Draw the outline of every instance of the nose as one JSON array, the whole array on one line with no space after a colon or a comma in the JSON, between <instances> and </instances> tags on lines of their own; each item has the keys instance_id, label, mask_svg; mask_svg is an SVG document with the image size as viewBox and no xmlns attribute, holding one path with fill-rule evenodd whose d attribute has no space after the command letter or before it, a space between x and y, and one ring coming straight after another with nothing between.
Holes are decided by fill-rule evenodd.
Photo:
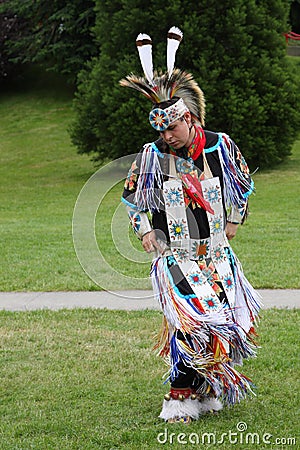
<instances>
[{"instance_id":1,"label":"nose","mask_svg":"<svg viewBox=\"0 0 300 450\"><path fill-rule=\"evenodd\" d=\"M169 130L165 130L163 133L163 137L165 141L168 141L172 139L172 132Z\"/></svg>"}]
</instances>

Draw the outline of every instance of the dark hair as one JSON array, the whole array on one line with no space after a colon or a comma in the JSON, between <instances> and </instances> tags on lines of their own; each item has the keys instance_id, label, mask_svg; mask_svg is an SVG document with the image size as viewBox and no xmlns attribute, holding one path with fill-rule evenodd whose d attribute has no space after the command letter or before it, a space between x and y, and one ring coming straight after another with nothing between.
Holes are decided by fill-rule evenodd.
<instances>
[{"instance_id":1,"label":"dark hair","mask_svg":"<svg viewBox=\"0 0 300 450\"><path fill-rule=\"evenodd\" d=\"M170 106L176 103L180 98L175 96L176 97L173 97L169 100L157 103L153 105L152 109L158 108L165 109Z\"/></svg>"}]
</instances>

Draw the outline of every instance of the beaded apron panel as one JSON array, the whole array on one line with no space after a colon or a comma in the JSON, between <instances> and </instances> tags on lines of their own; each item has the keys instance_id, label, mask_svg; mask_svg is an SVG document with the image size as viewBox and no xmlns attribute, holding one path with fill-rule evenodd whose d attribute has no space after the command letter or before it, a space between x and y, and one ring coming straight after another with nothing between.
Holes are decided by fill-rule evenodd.
<instances>
[{"instance_id":1,"label":"beaded apron panel","mask_svg":"<svg viewBox=\"0 0 300 450\"><path fill-rule=\"evenodd\" d=\"M183 193L182 182L178 179L174 179L169 181L164 182L163 193L165 204L167 220L170 238L170 244L173 255L183 274L202 306L205 312L208 312L222 308L221 302L203 274L196 261L190 259L190 253L193 252L193 246L194 240L190 239L185 205Z\"/></svg>"},{"instance_id":2,"label":"beaded apron panel","mask_svg":"<svg viewBox=\"0 0 300 450\"><path fill-rule=\"evenodd\" d=\"M224 247L229 246L227 239L224 232L224 221L220 182L218 176L201 182L204 199L209 202L215 214L207 213L210 230L210 239L190 239L186 210L183 193L182 183L179 179L175 179L164 182L163 193L165 204L172 253L184 276L206 312L222 307L218 297L207 280L207 279L197 264L196 260L203 258L211 258L220 279L228 300L230 307L234 307L235 301L235 284L233 275L229 261Z\"/></svg>"}]
</instances>

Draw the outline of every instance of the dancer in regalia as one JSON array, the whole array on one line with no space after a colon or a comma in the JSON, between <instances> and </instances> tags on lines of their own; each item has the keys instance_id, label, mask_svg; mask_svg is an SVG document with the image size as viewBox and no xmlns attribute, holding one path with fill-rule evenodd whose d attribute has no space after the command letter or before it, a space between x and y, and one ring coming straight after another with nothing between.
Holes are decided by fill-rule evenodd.
<instances>
[{"instance_id":1,"label":"dancer in regalia","mask_svg":"<svg viewBox=\"0 0 300 450\"><path fill-rule=\"evenodd\" d=\"M182 38L182 32L174 26L168 32L167 72L162 74L153 73L151 38L147 35L139 35L136 42L145 75L143 79L132 74L120 81L121 85L137 89L153 103L149 117L150 123L159 133L159 138L154 142L145 144L130 168L125 184L122 200L126 205L133 228L146 252L154 252L151 275L154 292L163 313L163 324L156 347L169 366L168 380L170 384L170 392L165 395L160 417L170 423L179 422L187 423L207 412L220 410L223 404L235 404L252 391L252 381L237 370L236 365L241 365L244 359L255 355L255 326L261 304L260 297L247 280L243 273L241 265L229 243L246 217L248 198L254 188L247 165L239 149L229 136L224 133L215 133L204 129L205 105L203 93L191 74L174 68L175 54Z\"/></svg>"}]
</instances>

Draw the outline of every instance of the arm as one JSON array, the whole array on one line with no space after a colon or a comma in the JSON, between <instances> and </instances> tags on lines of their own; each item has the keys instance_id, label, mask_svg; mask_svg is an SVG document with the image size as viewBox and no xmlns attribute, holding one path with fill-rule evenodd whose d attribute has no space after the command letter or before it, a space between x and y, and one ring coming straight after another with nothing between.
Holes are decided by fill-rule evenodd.
<instances>
[{"instance_id":1,"label":"arm","mask_svg":"<svg viewBox=\"0 0 300 450\"><path fill-rule=\"evenodd\" d=\"M122 200L126 207L127 212L133 229L138 238L141 240L145 234L150 232L152 229L147 213L144 211L140 211L135 204L134 197L137 187L138 176L139 172L138 163L137 159L135 159L132 164L130 168L126 179L124 184L124 188L122 196Z\"/></svg>"},{"instance_id":2,"label":"arm","mask_svg":"<svg viewBox=\"0 0 300 450\"><path fill-rule=\"evenodd\" d=\"M228 221L227 222L225 229L226 236L228 240L230 240L234 238L237 232L239 224L232 223Z\"/></svg>"},{"instance_id":3,"label":"arm","mask_svg":"<svg viewBox=\"0 0 300 450\"><path fill-rule=\"evenodd\" d=\"M122 199L123 203L125 203L128 215L133 229L137 237L142 241L142 245L145 251L149 253L156 249L163 253L163 250L157 241L155 232L152 227L146 211L140 211L135 204L135 193L137 188L139 169L139 157L132 164L125 181Z\"/></svg>"},{"instance_id":4,"label":"arm","mask_svg":"<svg viewBox=\"0 0 300 450\"><path fill-rule=\"evenodd\" d=\"M222 168L224 185L224 193L228 222L235 224L242 224L247 217L248 207L248 198L254 190L254 183L249 173L249 169L247 164L239 149L236 145L227 135L223 135L223 140L220 147L219 156Z\"/></svg>"},{"instance_id":5,"label":"arm","mask_svg":"<svg viewBox=\"0 0 300 450\"><path fill-rule=\"evenodd\" d=\"M227 238L232 239L236 234L239 224L243 224L248 214L248 198L254 190L254 184L249 173L248 166L237 145L227 136L223 134L223 141L220 150L219 155L222 168L224 185L225 201L227 213L227 224L225 230Z\"/></svg>"},{"instance_id":6,"label":"arm","mask_svg":"<svg viewBox=\"0 0 300 450\"><path fill-rule=\"evenodd\" d=\"M238 208L233 206L230 211L227 217L227 221L225 229L226 237L227 235L228 240L230 240L234 238L237 232L238 228L239 225L243 223L246 217L247 213L247 207L248 203L246 203L245 208L245 210L240 211Z\"/></svg>"}]
</instances>

